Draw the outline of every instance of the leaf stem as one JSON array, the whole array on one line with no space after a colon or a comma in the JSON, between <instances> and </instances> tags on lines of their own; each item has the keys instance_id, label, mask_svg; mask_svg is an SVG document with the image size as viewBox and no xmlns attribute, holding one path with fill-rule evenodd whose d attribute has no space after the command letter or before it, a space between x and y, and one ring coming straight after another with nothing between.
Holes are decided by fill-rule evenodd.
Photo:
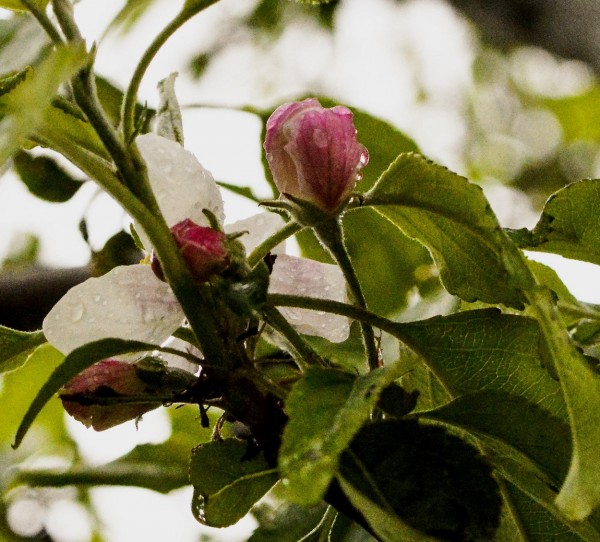
<instances>
[{"instance_id":1,"label":"leaf stem","mask_svg":"<svg viewBox=\"0 0 600 542\"><path fill-rule=\"evenodd\" d=\"M219 0L199 0L195 2L186 2L183 8L175 17L154 39L143 54L135 70L125 95L122 108L122 125L124 138L126 142L130 142L134 136L135 130L135 106L140 85L147 70L156 55L163 46L174 33L184 24L194 16L218 1Z\"/></svg>"},{"instance_id":2,"label":"leaf stem","mask_svg":"<svg viewBox=\"0 0 600 542\"><path fill-rule=\"evenodd\" d=\"M300 370L304 372L311 366L315 366L327 367L326 363L314 350L287 320L275 306L266 305L263 309L263 314L267 322L287 339L295 351L293 357Z\"/></svg>"},{"instance_id":3,"label":"leaf stem","mask_svg":"<svg viewBox=\"0 0 600 542\"><path fill-rule=\"evenodd\" d=\"M46 14L45 11L40 9L33 0L21 0L22 3L29 11L42 27L54 43L60 44L64 43L62 37L52 22Z\"/></svg>"},{"instance_id":4,"label":"leaf stem","mask_svg":"<svg viewBox=\"0 0 600 542\"><path fill-rule=\"evenodd\" d=\"M304 227L294 221L289 222L279 230L265 240L254 249L248 257L248 262L251 268L255 267L270 251L283 241L302 230Z\"/></svg>"},{"instance_id":5,"label":"leaf stem","mask_svg":"<svg viewBox=\"0 0 600 542\"><path fill-rule=\"evenodd\" d=\"M353 265L349 257L344 241L339 217L337 216L320 223L315 226L315 232L318 238L329 251L338 264L343 273L351 293L357 305L363 309L367 309L367 303ZM380 365L373 329L368 323L361 321L361 329L365 351L367 356L368 365L371 370L377 369Z\"/></svg>"}]
</instances>

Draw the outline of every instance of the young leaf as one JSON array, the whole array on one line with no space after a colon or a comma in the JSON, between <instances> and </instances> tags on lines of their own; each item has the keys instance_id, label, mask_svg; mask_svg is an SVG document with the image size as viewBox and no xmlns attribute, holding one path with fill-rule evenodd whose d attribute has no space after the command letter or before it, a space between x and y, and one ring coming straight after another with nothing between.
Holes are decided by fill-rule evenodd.
<instances>
[{"instance_id":1,"label":"young leaf","mask_svg":"<svg viewBox=\"0 0 600 542\"><path fill-rule=\"evenodd\" d=\"M286 412L290 418L285 428L279 456L279 468L286 485L286 497L292 502L303 505L315 505L322 499L337 470L339 456L348 445L356 433L368 419L379 398L381 391L399 377L403 369L398 365L392 365L358 377L339 370L310 368L293 388L286 402Z\"/></svg>"},{"instance_id":2,"label":"young leaf","mask_svg":"<svg viewBox=\"0 0 600 542\"><path fill-rule=\"evenodd\" d=\"M404 523L428 536L443 540L479 541L492 540L499 523L501 503L498 487L492 475L491 469L473 447L439 427L420 425L412 421L394 420L365 425L355 437L349 449L343 454L340 464L340 477L389 515L394 514ZM381 516L371 517L365 510L364 517L377 532L376 524ZM404 540L403 536L397 537L388 540Z\"/></svg>"},{"instance_id":3,"label":"young leaf","mask_svg":"<svg viewBox=\"0 0 600 542\"><path fill-rule=\"evenodd\" d=\"M190 479L194 489L192 509L194 516L198 521L206 525L216 527L224 527L234 524L244 516L251 508L278 480L277 470L270 467L262 455L251 459L247 456L248 446L246 442L235 439L227 439L223 441L215 441L204 444L193 450L190 471Z\"/></svg>"},{"instance_id":4,"label":"young leaf","mask_svg":"<svg viewBox=\"0 0 600 542\"><path fill-rule=\"evenodd\" d=\"M56 368L39 391L25 414L16 434L13 448L17 448L20 444L37 415L46 403L71 379L85 369L100 360L133 352L144 352L156 350L157 346L137 341L130 341L119 339L105 339L89 343L74 350L65 358L63 363Z\"/></svg>"},{"instance_id":5,"label":"young leaf","mask_svg":"<svg viewBox=\"0 0 600 542\"><path fill-rule=\"evenodd\" d=\"M6 372L16 369L24 364L34 349L45 342L44 334L40 331L36 332L23 332L0 326L0 373Z\"/></svg>"},{"instance_id":6,"label":"young leaf","mask_svg":"<svg viewBox=\"0 0 600 542\"><path fill-rule=\"evenodd\" d=\"M184 138L182 117L180 108L175 91L175 81L178 74L173 73L164 79L158 82L158 88L160 101L157 113L157 121L156 130L157 134L168 139L175 141L184 147Z\"/></svg>"},{"instance_id":7,"label":"young leaf","mask_svg":"<svg viewBox=\"0 0 600 542\"><path fill-rule=\"evenodd\" d=\"M598 223L598 201L600 201L600 179L588 179L568 185L551 196L546 203L541 218L532 232L524 233L520 231L515 232L517 241L520 247L530 250L555 253L565 257L600 264L600 227Z\"/></svg>"},{"instance_id":8,"label":"young leaf","mask_svg":"<svg viewBox=\"0 0 600 542\"><path fill-rule=\"evenodd\" d=\"M402 154L395 160L373 188L365 195L364 204L374 208L410 237L416 239L428 248L440 270L442 281L449 292L469 301L481 300L490 303L503 303L508 306L522 308L524 299L520 289L512 282L503 257L503 233L480 187L469 182L464 178L415 154ZM361 213L360 208L350 212Z\"/></svg>"},{"instance_id":9,"label":"young leaf","mask_svg":"<svg viewBox=\"0 0 600 542\"><path fill-rule=\"evenodd\" d=\"M16 171L31 193L40 198L52 202L64 202L69 200L77 191L82 186L83 182L75 179L70 175L51 158L44 156L39 156L35 157L25 152L19 152L14 156L13 161Z\"/></svg>"},{"instance_id":10,"label":"young leaf","mask_svg":"<svg viewBox=\"0 0 600 542\"><path fill-rule=\"evenodd\" d=\"M0 0L0 8L8 9L14 11L28 11L28 8L19 0ZM40 9L44 9L50 0L33 0L33 3Z\"/></svg>"},{"instance_id":11,"label":"young leaf","mask_svg":"<svg viewBox=\"0 0 600 542\"><path fill-rule=\"evenodd\" d=\"M88 59L87 53L83 44L67 45L54 49L25 80L18 85L10 92L2 96L0 100L0 110L3 115L0 125L0 164L4 163L35 130L43 123L45 114L60 85L71 77L84 66Z\"/></svg>"}]
</instances>

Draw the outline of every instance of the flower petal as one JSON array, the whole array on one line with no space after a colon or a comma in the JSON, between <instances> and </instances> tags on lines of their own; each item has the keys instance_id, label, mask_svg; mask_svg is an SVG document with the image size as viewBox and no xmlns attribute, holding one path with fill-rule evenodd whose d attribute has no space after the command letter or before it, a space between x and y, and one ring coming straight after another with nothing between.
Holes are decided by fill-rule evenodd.
<instances>
[{"instance_id":1,"label":"flower petal","mask_svg":"<svg viewBox=\"0 0 600 542\"><path fill-rule=\"evenodd\" d=\"M232 233L245 231L246 233L238 239L244 246L248 254L270 236L274 234L286 224L282 217L277 214L270 212L263 212L225 226L226 233ZM285 242L282 242L271 252L275 254L285 252Z\"/></svg>"},{"instance_id":2,"label":"flower petal","mask_svg":"<svg viewBox=\"0 0 600 542\"><path fill-rule=\"evenodd\" d=\"M184 219L190 219L197 224L204 226L210 225L202 210L207 209L213 213L222 224L224 217L224 211L221 193L210 172L201 165L193 154L177 143L154 134L145 134L136 139L139 150L147 166L150 184L153 190L159 206L169 227L174 225ZM148 239L142 231L141 239L148 248Z\"/></svg>"},{"instance_id":3,"label":"flower petal","mask_svg":"<svg viewBox=\"0 0 600 542\"><path fill-rule=\"evenodd\" d=\"M83 344L106 338L116 338L134 340L160 345L184 321L184 314L169 286L156 278L149 266L145 265L118 266L101 277L89 279L69 290L47 315L43 323L43 330L48 341L66 355Z\"/></svg>"},{"instance_id":4,"label":"flower petal","mask_svg":"<svg viewBox=\"0 0 600 542\"><path fill-rule=\"evenodd\" d=\"M342 272L337 266L318 262L308 259L284 255L278 255L272 273L269 289L270 293L278 293L292 295L299 295L343 302L346 298L346 287ZM288 320L299 332L309 335L320 336L332 342L342 342L348 338L350 331L350 322L348 318L342 316L319 311L286 307L280 310Z\"/></svg>"}]
</instances>

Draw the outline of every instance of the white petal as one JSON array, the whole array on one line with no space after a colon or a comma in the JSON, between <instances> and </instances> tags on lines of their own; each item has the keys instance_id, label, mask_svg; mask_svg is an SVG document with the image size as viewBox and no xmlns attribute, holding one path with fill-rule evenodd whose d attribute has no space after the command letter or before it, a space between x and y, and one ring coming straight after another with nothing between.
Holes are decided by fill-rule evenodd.
<instances>
[{"instance_id":1,"label":"white petal","mask_svg":"<svg viewBox=\"0 0 600 542\"><path fill-rule=\"evenodd\" d=\"M171 334L183 321L184 315L169 286L156 278L149 266L145 265L118 266L101 277L91 278L69 290L47 315L43 323L43 330L48 341L65 354L86 343L106 338L116 338L137 340L159 345L168 338Z\"/></svg>"},{"instance_id":2,"label":"white petal","mask_svg":"<svg viewBox=\"0 0 600 542\"><path fill-rule=\"evenodd\" d=\"M241 236L239 239L245 247L248 254L261 243L270 236L274 234L286 224L282 217L272 212L263 212L225 226L226 233L232 233L236 232L247 231L248 233ZM281 242L271 253L283 253L285 250L285 242Z\"/></svg>"},{"instance_id":3,"label":"white petal","mask_svg":"<svg viewBox=\"0 0 600 542\"><path fill-rule=\"evenodd\" d=\"M208 220L201 210L208 209L223 223L224 219L223 203L220 191L210 172L201 165L193 154L177 143L154 134L145 134L136 139L139 150L147 165L149 180L160 208L168 225L172 226L187 218L200 225L209 226ZM140 238L148 248L148 240L143 231Z\"/></svg>"},{"instance_id":4,"label":"white petal","mask_svg":"<svg viewBox=\"0 0 600 542\"><path fill-rule=\"evenodd\" d=\"M312 260L284 255L278 255L272 272L269 290L272 293L299 295L342 302L346 300L346 287L342 272L337 266L318 262ZM341 342L348 338L350 330L350 321L345 317L325 312L294 308L281 308L281 311L290 323L301 333L323 337L333 342Z\"/></svg>"}]
</instances>

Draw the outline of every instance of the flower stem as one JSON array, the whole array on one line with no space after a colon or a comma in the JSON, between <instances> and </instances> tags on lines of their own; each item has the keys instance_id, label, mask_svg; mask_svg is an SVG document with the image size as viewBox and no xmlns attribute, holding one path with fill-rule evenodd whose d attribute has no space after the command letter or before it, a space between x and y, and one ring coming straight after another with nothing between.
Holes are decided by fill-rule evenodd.
<instances>
[{"instance_id":1,"label":"flower stem","mask_svg":"<svg viewBox=\"0 0 600 542\"><path fill-rule=\"evenodd\" d=\"M302 230L303 226L295 222L288 222L285 226L266 239L252 251L248 258L248 262L251 268L255 267L270 251L283 241Z\"/></svg>"},{"instance_id":2,"label":"flower stem","mask_svg":"<svg viewBox=\"0 0 600 542\"><path fill-rule=\"evenodd\" d=\"M193 7L184 7L166 27L156 36L142 56L135 70L124 98L122 109L122 125L124 138L126 142L130 142L135 134L135 106L140 85L147 70L152 61L161 48L176 31L184 24L194 16L218 1L219 0L199 0L195 2ZM186 5L192 4L192 2L187 2Z\"/></svg>"},{"instance_id":3,"label":"flower stem","mask_svg":"<svg viewBox=\"0 0 600 542\"><path fill-rule=\"evenodd\" d=\"M295 351L293 357L300 370L305 371L311 366L315 366L327 367L326 363L314 350L306 341L286 319L276 307L267 305L263 309L263 313L267 322L287 339Z\"/></svg>"},{"instance_id":4,"label":"flower stem","mask_svg":"<svg viewBox=\"0 0 600 542\"><path fill-rule=\"evenodd\" d=\"M347 251L344 241L339 217L337 216L320 223L315 226L315 232L318 238L329 251L338 264L343 273L351 293L357 305L363 309L367 309L367 304L359 281ZM380 363L374 335L372 328L369 324L361 321L361 329L364 347L367 357L369 368L373 370L379 367Z\"/></svg>"}]
</instances>

